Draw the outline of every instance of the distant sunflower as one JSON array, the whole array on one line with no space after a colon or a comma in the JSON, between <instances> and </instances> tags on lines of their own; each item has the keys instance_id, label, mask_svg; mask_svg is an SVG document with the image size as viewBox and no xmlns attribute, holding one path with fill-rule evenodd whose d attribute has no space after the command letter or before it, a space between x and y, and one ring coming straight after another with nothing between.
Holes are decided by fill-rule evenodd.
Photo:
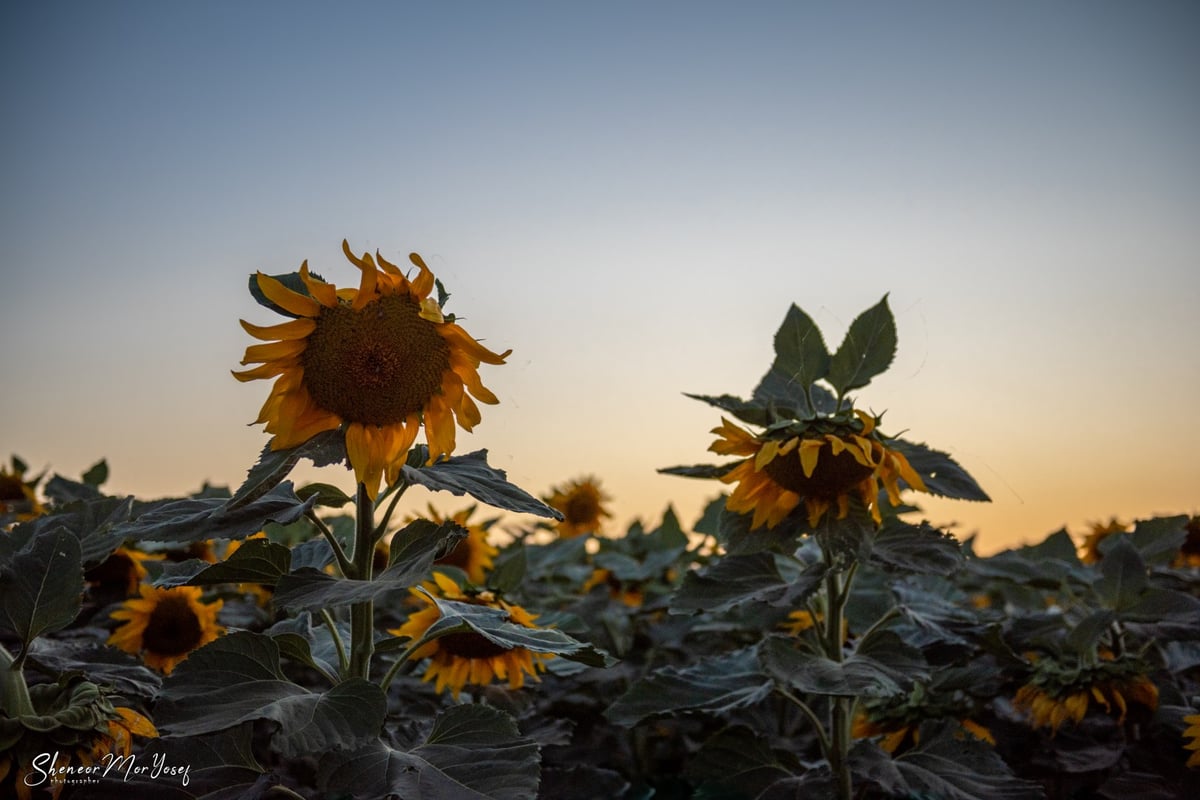
<instances>
[{"instance_id":1,"label":"distant sunflower","mask_svg":"<svg viewBox=\"0 0 1200 800\"><path fill-rule=\"evenodd\" d=\"M159 588L143 583L139 597L127 600L120 608L111 614L112 618L124 621L110 636L107 642L131 654L140 654L145 664L169 675L178 664L186 659L191 652L216 639L224 630L217 622L217 615L224 603L219 600L209 603L201 602L202 587Z\"/></svg>"},{"instance_id":2,"label":"distant sunflower","mask_svg":"<svg viewBox=\"0 0 1200 800\"><path fill-rule=\"evenodd\" d=\"M1183 721L1189 725L1183 732L1183 738L1190 740L1183 747L1191 753L1185 765L1190 768L1196 768L1200 767L1200 714L1196 714L1183 717Z\"/></svg>"},{"instance_id":3,"label":"distant sunflower","mask_svg":"<svg viewBox=\"0 0 1200 800\"><path fill-rule=\"evenodd\" d=\"M587 476L553 488L550 495L543 498L546 503L563 514L564 519L557 524L558 535L562 538L573 538L584 534L600 532L603 518L610 518L611 514L603 505L612 498L601 490L599 481L595 477Z\"/></svg>"},{"instance_id":4,"label":"distant sunflower","mask_svg":"<svg viewBox=\"0 0 1200 800\"><path fill-rule=\"evenodd\" d=\"M144 562L150 560L160 560L165 557L161 554L151 554L140 551L135 548L122 546L118 548L102 562L85 571L85 579L94 591L107 595L118 595L126 597L136 594L139 586L148 574Z\"/></svg>"},{"instance_id":5,"label":"distant sunflower","mask_svg":"<svg viewBox=\"0 0 1200 800\"><path fill-rule=\"evenodd\" d=\"M1049 728L1053 734L1066 722L1077 724L1083 720L1091 707L1103 708L1104 713L1116 717L1119 724L1124 723L1127 713L1135 703L1152 712L1158 706L1158 689L1146 676L1130 670L1129 665L1120 665L1109 661L1096 668L1081 672L1070 684L1035 678L1018 689L1013 700L1013 707L1028 714L1031 728Z\"/></svg>"},{"instance_id":6,"label":"distant sunflower","mask_svg":"<svg viewBox=\"0 0 1200 800\"><path fill-rule=\"evenodd\" d=\"M466 685L487 686L495 679L507 680L510 690L523 687L526 675L536 680L538 671L544 670L544 662L554 655L534 652L521 647L505 648L477 633L469 631L449 634L430 641L411 655L414 660L429 658L422 680L435 682L436 691L450 690L455 700ZM521 607L497 598L491 592L465 593L457 583L442 573L434 572L435 586L429 587L432 593L444 599L501 609L507 612L509 623L536 629L535 617ZM405 636L417 641L442 616L437 606L423 593L413 588L412 594L422 601L426 607L412 614L402 626L389 632L397 636Z\"/></svg>"},{"instance_id":7,"label":"distant sunflower","mask_svg":"<svg viewBox=\"0 0 1200 800\"><path fill-rule=\"evenodd\" d=\"M4 517L10 515L18 521L27 521L42 515L45 511L37 496L37 485L42 476L29 480L25 479L26 466L20 459L13 457L11 470L0 465L0 524Z\"/></svg>"},{"instance_id":8,"label":"distant sunflower","mask_svg":"<svg viewBox=\"0 0 1200 800\"><path fill-rule=\"evenodd\" d=\"M1176 557L1172 560L1172 565L1176 567L1200 567L1200 516L1191 516L1186 525L1187 536Z\"/></svg>"},{"instance_id":9,"label":"distant sunflower","mask_svg":"<svg viewBox=\"0 0 1200 800\"><path fill-rule=\"evenodd\" d=\"M815 527L830 508L836 505L839 519L847 515L851 496L857 496L877 522L882 521L877 500L882 482L892 506L899 505L900 478L917 491L928 491L924 483L902 453L886 446L875 432L876 419L855 409L856 420L828 420L825 432L786 435L782 438L756 436L725 419L712 432L721 436L709 449L719 454L748 456L721 477L722 482L737 484L726 503L727 509L736 513L753 513L751 528L775 527L803 501L806 508L809 525Z\"/></svg>"},{"instance_id":10,"label":"distant sunflower","mask_svg":"<svg viewBox=\"0 0 1200 800\"><path fill-rule=\"evenodd\" d=\"M920 743L920 721L905 722L900 720L886 721L872 720L868 714L861 712L854 717L851 727L851 736L856 739L869 738L881 736L879 743L880 748L892 754ZM961 719L956 721L961 731L980 741L995 745L995 738L987 728L969 719Z\"/></svg>"},{"instance_id":11,"label":"distant sunflower","mask_svg":"<svg viewBox=\"0 0 1200 800\"><path fill-rule=\"evenodd\" d=\"M428 519L439 525L448 521L454 522L467 530L467 536L458 542L453 550L434 562L435 569L439 565L456 567L462 570L473 584L484 585L488 572L494 567L494 558L499 554L499 550L488 542L487 523L471 523L470 518L475 509L475 505L457 512L448 517L444 516L430 505Z\"/></svg>"},{"instance_id":12,"label":"distant sunflower","mask_svg":"<svg viewBox=\"0 0 1200 800\"><path fill-rule=\"evenodd\" d=\"M417 253L408 257L420 272L411 282L399 268L378 255L355 256L344 240L343 253L362 272L359 289L340 289L311 275L305 261L298 275L307 293L296 292L276 279L259 272L256 279L261 292L294 320L265 328L242 321L244 330L267 343L248 347L242 363L260 365L234 374L238 380L277 379L257 419L272 436L272 450L295 448L318 433L344 426L346 449L358 482L375 498L382 478L394 483L420 428L424 424L431 462L455 449L455 422L469 432L482 418L473 398L492 405L499 400L481 383L477 370L481 362L501 365L512 350L497 354L481 345L451 319L444 317L436 298L429 296L435 286L434 276Z\"/></svg>"},{"instance_id":13,"label":"distant sunflower","mask_svg":"<svg viewBox=\"0 0 1200 800\"><path fill-rule=\"evenodd\" d=\"M1099 522L1090 523L1090 532L1086 535L1081 547L1080 559L1085 563L1092 564L1097 563L1102 560L1102 555L1099 549L1100 543L1114 534L1123 534L1128 532L1129 526L1115 517L1111 517L1107 523Z\"/></svg>"},{"instance_id":14,"label":"distant sunflower","mask_svg":"<svg viewBox=\"0 0 1200 800\"><path fill-rule=\"evenodd\" d=\"M610 570L598 567L580 588L585 595L597 586L603 585L607 587L610 599L618 600L624 605L630 608L640 608L644 602L644 593L636 582L623 581L616 577Z\"/></svg>"}]
</instances>

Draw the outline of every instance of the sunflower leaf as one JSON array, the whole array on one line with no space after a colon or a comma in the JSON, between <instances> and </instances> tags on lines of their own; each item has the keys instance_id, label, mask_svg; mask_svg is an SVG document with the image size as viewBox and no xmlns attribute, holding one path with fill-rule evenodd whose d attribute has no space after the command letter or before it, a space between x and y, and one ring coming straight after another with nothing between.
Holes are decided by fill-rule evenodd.
<instances>
[{"instance_id":1,"label":"sunflower leaf","mask_svg":"<svg viewBox=\"0 0 1200 800\"><path fill-rule=\"evenodd\" d=\"M660 474L668 474L680 476L707 479L720 479L732 469L737 466L738 462L733 462L722 465L709 465L705 464L688 466L680 466L661 468L657 470Z\"/></svg>"},{"instance_id":2,"label":"sunflower leaf","mask_svg":"<svg viewBox=\"0 0 1200 800\"><path fill-rule=\"evenodd\" d=\"M891 697L905 692L914 679L928 679L928 673L917 651L903 643L899 636L889 631L876 631L868 642L861 643L857 651L841 663L798 647L794 639L777 636L767 637L760 647L763 667L780 682L810 694L850 697Z\"/></svg>"},{"instance_id":3,"label":"sunflower leaf","mask_svg":"<svg viewBox=\"0 0 1200 800\"><path fill-rule=\"evenodd\" d=\"M285 678L280 669L278 645L269 636L242 631L224 636L190 654L164 682L161 697L155 709L155 723L164 736L193 735L225 730L250 720L271 720L279 724L271 745L286 758L362 745L378 736L386 713L386 700L378 686L354 677L323 693L312 692Z\"/></svg>"},{"instance_id":4,"label":"sunflower leaf","mask_svg":"<svg viewBox=\"0 0 1200 800\"><path fill-rule=\"evenodd\" d=\"M872 378L884 372L890 365L895 355L897 344L897 334L894 318L889 308L886 293L878 304L860 314L851 324L842 343L831 359L827 379L840 397L847 392L866 386Z\"/></svg>"},{"instance_id":5,"label":"sunflower leaf","mask_svg":"<svg viewBox=\"0 0 1200 800\"><path fill-rule=\"evenodd\" d=\"M186 585L205 586L227 583L249 582L272 586L290 569L291 551L286 546L263 539L247 539L227 560L213 564L194 559L177 564L165 565L160 576L154 581L154 585L162 587L173 587Z\"/></svg>"},{"instance_id":6,"label":"sunflower leaf","mask_svg":"<svg viewBox=\"0 0 1200 800\"><path fill-rule=\"evenodd\" d=\"M702 659L687 667L665 667L638 681L603 713L615 725L631 726L648 717L683 712L704 712L717 715L759 703L772 692L774 684L771 678L760 670L754 650L750 648Z\"/></svg>"},{"instance_id":7,"label":"sunflower leaf","mask_svg":"<svg viewBox=\"0 0 1200 800\"><path fill-rule=\"evenodd\" d=\"M890 571L899 570L918 573L948 575L962 568L964 561L960 545L956 539L924 522L919 525L904 523L895 518L889 518L878 532L874 534L870 543L869 561L874 565Z\"/></svg>"},{"instance_id":8,"label":"sunflower leaf","mask_svg":"<svg viewBox=\"0 0 1200 800\"><path fill-rule=\"evenodd\" d=\"M897 438L888 440L887 447L901 453L921 478L929 492L934 495L954 499L989 502L990 498L970 475L950 455L929 447L922 443L916 443Z\"/></svg>"},{"instance_id":9,"label":"sunflower leaf","mask_svg":"<svg viewBox=\"0 0 1200 800\"><path fill-rule=\"evenodd\" d=\"M54 528L35 535L0 568L0 628L13 632L21 639L24 651L37 636L62 629L73 622L80 612L83 581L80 541L69 531L63 528Z\"/></svg>"},{"instance_id":10,"label":"sunflower leaf","mask_svg":"<svg viewBox=\"0 0 1200 800\"><path fill-rule=\"evenodd\" d=\"M804 771L799 761L793 754L773 748L765 736L742 725L735 725L720 731L705 741L694 758L688 759L687 776L700 786L699 797L707 797L713 788L731 791L732 795L719 796L752 797L785 796L790 797L811 797L824 796L822 792L802 793L798 791L798 774Z\"/></svg>"},{"instance_id":11,"label":"sunflower leaf","mask_svg":"<svg viewBox=\"0 0 1200 800\"><path fill-rule=\"evenodd\" d=\"M253 501L234 504L233 500L209 497L167 501L156 505L133 521L116 527L116 533L124 538L172 543L189 543L207 539L243 539L261 530L268 521L286 525L299 519L311 508L315 498L301 502L295 495L290 482L285 481Z\"/></svg>"},{"instance_id":12,"label":"sunflower leaf","mask_svg":"<svg viewBox=\"0 0 1200 800\"><path fill-rule=\"evenodd\" d=\"M271 491L285 479L301 458L307 458L317 467L346 462L345 436L338 430L320 432L297 447L284 450L273 450L270 443L265 445L256 464L248 471L247 477L229 502L230 510L251 503Z\"/></svg>"},{"instance_id":13,"label":"sunflower leaf","mask_svg":"<svg viewBox=\"0 0 1200 800\"><path fill-rule=\"evenodd\" d=\"M487 450L481 450L463 455L457 455L428 466L428 449L423 445L417 445L410 453L408 461L402 468L404 478L410 483L415 483L433 491L448 491L455 495L468 495L486 504L505 510L559 520L563 519L562 514L508 481L505 471L491 466L487 462Z\"/></svg>"},{"instance_id":14,"label":"sunflower leaf","mask_svg":"<svg viewBox=\"0 0 1200 800\"><path fill-rule=\"evenodd\" d=\"M810 407L807 396L811 386L828 375L831 358L819 329L810 317L796 305L792 304L775 336L774 343L775 357L770 372L790 388L790 394L794 402L799 401L810 414L817 410Z\"/></svg>"},{"instance_id":15,"label":"sunflower leaf","mask_svg":"<svg viewBox=\"0 0 1200 800\"><path fill-rule=\"evenodd\" d=\"M767 409L767 403L747 401L733 395L726 394L715 396L687 393L683 393L685 396L703 402L732 414L739 419L749 424L764 427L772 422Z\"/></svg>"},{"instance_id":16,"label":"sunflower leaf","mask_svg":"<svg viewBox=\"0 0 1200 800\"><path fill-rule=\"evenodd\" d=\"M502 711L483 705L459 705L447 709L440 714L424 742L409 751L397 750L378 740L353 752L331 754L323 759L319 767L319 786L323 792L351 791L356 797L421 797L430 800L525 800L538 794L540 754L537 742L521 734L514 720Z\"/></svg>"},{"instance_id":17,"label":"sunflower leaf","mask_svg":"<svg viewBox=\"0 0 1200 800\"><path fill-rule=\"evenodd\" d=\"M762 602L774 606L794 607L819 586L827 569L819 561L799 575L790 575L786 578L781 574L776 558L768 553L755 553L746 555L729 555L699 571L689 572L672 599L670 609L672 613L702 612L719 613L744 602Z\"/></svg>"},{"instance_id":18,"label":"sunflower leaf","mask_svg":"<svg viewBox=\"0 0 1200 800\"><path fill-rule=\"evenodd\" d=\"M1098 595L1108 608L1120 611L1130 607L1147 587L1147 571L1145 565L1137 551L1125 536L1117 536L1113 545L1108 548L1100 565L1101 578L1094 585Z\"/></svg>"},{"instance_id":19,"label":"sunflower leaf","mask_svg":"<svg viewBox=\"0 0 1200 800\"><path fill-rule=\"evenodd\" d=\"M896 758L894 762L907 788L907 796L936 797L948 800L1033 800L1044 797L1040 784L1018 779L992 747L971 737L959 737L956 724L925 723L921 727L919 745Z\"/></svg>"}]
</instances>

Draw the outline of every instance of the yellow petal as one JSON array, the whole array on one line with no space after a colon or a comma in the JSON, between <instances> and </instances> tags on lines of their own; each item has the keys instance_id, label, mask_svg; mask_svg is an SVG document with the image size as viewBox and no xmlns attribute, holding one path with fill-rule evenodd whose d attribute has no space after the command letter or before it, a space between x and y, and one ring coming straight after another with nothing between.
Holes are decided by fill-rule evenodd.
<instances>
[{"instance_id":1,"label":"yellow petal","mask_svg":"<svg viewBox=\"0 0 1200 800\"><path fill-rule=\"evenodd\" d=\"M823 444L823 440L817 439L803 439L800 444L800 456L803 474L807 478L811 478L812 475L818 462L818 454Z\"/></svg>"},{"instance_id":2,"label":"yellow petal","mask_svg":"<svg viewBox=\"0 0 1200 800\"><path fill-rule=\"evenodd\" d=\"M300 277L311 295L323 306L331 308L338 306L337 290L334 286L325 282L312 277L309 272L307 260L302 265L300 271Z\"/></svg>"},{"instance_id":3,"label":"yellow petal","mask_svg":"<svg viewBox=\"0 0 1200 800\"><path fill-rule=\"evenodd\" d=\"M303 317L315 317L320 313L321 305L314 299L298 293L288 288L278 280L258 271L257 276L257 284L265 296L273 303L288 312Z\"/></svg>"},{"instance_id":4,"label":"yellow petal","mask_svg":"<svg viewBox=\"0 0 1200 800\"><path fill-rule=\"evenodd\" d=\"M266 341L302 339L310 334L316 327L315 321L309 318L299 318L280 324L269 326L258 326L243 320L238 320L246 332L258 339Z\"/></svg>"}]
</instances>

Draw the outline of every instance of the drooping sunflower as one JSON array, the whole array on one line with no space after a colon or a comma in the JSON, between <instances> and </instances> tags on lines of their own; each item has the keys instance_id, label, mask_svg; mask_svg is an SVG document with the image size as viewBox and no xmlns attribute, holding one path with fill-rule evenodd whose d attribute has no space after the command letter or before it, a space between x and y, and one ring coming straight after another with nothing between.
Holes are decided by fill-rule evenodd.
<instances>
[{"instance_id":1,"label":"drooping sunflower","mask_svg":"<svg viewBox=\"0 0 1200 800\"><path fill-rule=\"evenodd\" d=\"M1085 537L1081 547L1080 559L1085 563L1090 564L1097 563L1102 560L1102 555L1099 549L1100 543L1114 534L1123 534L1129 532L1129 526L1115 517L1111 517L1107 523L1101 522L1090 523L1090 531Z\"/></svg>"},{"instance_id":2,"label":"drooping sunflower","mask_svg":"<svg viewBox=\"0 0 1200 800\"><path fill-rule=\"evenodd\" d=\"M466 685L487 686L495 679L507 680L510 690L523 687L526 676L538 681L538 672L545 669L544 663L553 654L539 653L520 647L506 648L473 631L444 635L427 643L411 655L414 660L429 659L423 677L424 682L435 681L436 691L450 690L455 700ZM444 599L501 609L507 613L509 623L536 629L535 616L521 607L502 600L489 591L467 593L453 580L442 573L434 572L434 586L427 586L431 593ZM389 632L397 636L404 636L416 641L442 616L439 608L422 592L412 588L412 592L426 607L411 614L402 626Z\"/></svg>"},{"instance_id":3,"label":"drooping sunflower","mask_svg":"<svg viewBox=\"0 0 1200 800\"><path fill-rule=\"evenodd\" d=\"M133 547L120 546L102 562L85 571L85 580L94 591L107 595L117 595L122 598L137 594L139 585L148 575L144 562L164 559L163 555L143 552Z\"/></svg>"},{"instance_id":4,"label":"drooping sunflower","mask_svg":"<svg viewBox=\"0 0 1200 800\"><path fill-rule=\"evenodd\" d=\"M25 475L27 468L24 462L13 455L11 471L4 466L0 466L0 525L4 522L5 517L19 521L27 521L42 515L45 510L37 496L37 487L42 475L26 481Z\"/></svg>"},{"instance_id":5,"label":"drooping sunflower","mask_svg":"<svg viewBox=\"0 0 1200 800\"><path fill-rule=\"evenodd\" d=\"M788 429L759 437L723 418L721 426L711 431L721 437L708 448L718 454L748 456L721 477L722 482L737 484L726 503L727 509L736 513L753 513L751 530L764 526L774 528L803 501L807 512L808 524L815 527L830 508L836 505L839 519L847 516L850 498L856 495L878 523L882 520L877 500L882 482L891 505L899 506L900 478L916 491L928 491L924 483L902 453L887 446L876 431L877 419L856 409L854 419L824 419L819 429L797 433Z\"/></svg>"},{"instance_id":6,"label":"drooping sunflower","mask_svg":"<svg viewBox=\"0 0 1200 800\"><path fill-rule=\"evenodd\" d=\"M497 354L482 345L442 312L437 299L430 296L435 286L434 276L417 253L409 257L420 273L410 281L399 268L379 255L355 256L343 240L343 253L361 272L359 289L340 289L310 274L305 261L298 278L306 293L295 291L277 279L258 272L256 282L263 295L294 320L265 328L241 321L246 332L268 343L248 346L242 364L259 366L233 374L239 380L276 379L257 419L272 436L272 450L292 449L321 432L344 426L346 449L357 479L375 499L382 478L394 483L422 424L425 429L431 462L454 451L456 423L469 431L482 420L474 399L493 405L499 400L482 384L477 370L481 362L501 365L512 350Z\"/></svg>"},{"instance_id":7,"label":"drooping sunflower","mask_svg":"<svg viewBox=\"0 0 1200 800\"><path fill-rule=\"evenodd\" d=\"M612 517L611 513L605 508L604 503L612 499L600 487L600 482L593 476L586 476L553 488L550 495L542 498L546 503L563 514L564 519L558 523L556 529L560 538L572 538L585 534L600 532L603 519Z\"/></svg>"},{"instance_id":8,"label":"drooping sunflower","mask_svg":"<svg viewBox=\"0 0 1200 800\"><path fill-rule=\"evenodd\" d=\"M139 597L129 599L117 610L111 614L112 618L123 622L106 641L131 654L140 654L144 663L168 675L193 651L216 639L224 630L217 622L217 615L224 602L219 600L208 603L201 601L202 587L183 586L172 588L160 588L143 583Z\"/></svg>"},{"instance_id":9,"label":"drooping sunflower","mask_svg":"<svg viewBox=\"0 0 1200 800\"><path fill-rule=\"evenodd\" d=\"M1189 740L1183 747L1191 753L1185 765L1189 768L1200 768L1200 714L1183 716L1183 721L1189 725L1183 732L1183 738Z\"/></svg>"},{"instance_id":10,"label":"drooping sunflower","mask_svg":"<svg viewBox=\"0 0 1200 800\"><path fill-rule=\"evenodd\" d=\"M456 567L462 570L473 584L483 585L486 580L487 574L494 566L494 559L499 553L499 549L488 542L488 528L491 523L473 523L469 520L476 507L472 506L454 513L448 517L444 516L430 505L428 519L439 525L449 520L467 529L467 536L459 541L453 550L434 562L435 567L440 565Z\"/></svg>"},{"instance_id":11,"label":"drooping sunflower","mask_svg":"<svg viewBox=\"0 0 1200 800\"><path fill-rule=\"evenodd\" d=\"M895 754L897 751L920 744L920 721L907 722L900 720L873 720L866 712L859 712L853 719L851 727L851 736L856 739L869 738L880 736L879 747L889 753ZM995 738L987 728L969 719L959 719L957 722L962 732L969 735L975 739L995 745Z\"/></svg>"},{"instance_id":12,"label":"drooping sunflower","mask_svg":"<svg viewBox=\"0 0 1200 800\"><path fill-rule=\"evenodd\" d=\"M1049 661L1037 663L1039 668L1031 679L1017 690L1012 703L1014 708L1029 715L1029 723L1032 728L1049 728L1053 735L1067 721L1078 725L1094 706L1110 716L1115 716L1118 724L1123 724L1130 709L1136 704L1152 713L1158 706L1158 690L1134 660L1115 660L1109 655L1102 654L1100 663L1084 668L1064 671ZM1044 662L1047 669L1040 668Z\"/></svg>"}]
</instances>

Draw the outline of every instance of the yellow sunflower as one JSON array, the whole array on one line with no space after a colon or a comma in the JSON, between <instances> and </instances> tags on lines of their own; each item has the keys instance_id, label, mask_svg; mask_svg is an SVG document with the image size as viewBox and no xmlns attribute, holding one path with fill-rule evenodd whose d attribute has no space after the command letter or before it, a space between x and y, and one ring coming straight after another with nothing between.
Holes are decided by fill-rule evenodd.
<instances>
[{"instance_id":1,"label":"yellow sunflower","mask_svg":"<svg viewBox=\"0 0 1200 800\"><path fill-rule=\"evenodd\" d=\"M894 754L899 750L920 744L919 722L906 723L902 721L873 721L867 714L860 712L854 717L851 727L851 736L857 739L881 736L879 743L880 748ZM969 719L962 719L957 721L961 730L975 739L995 745L995 738L987 728Z\"/></svg>"},{"instance_id":2,"label":"yellow sunflower","mask_svg":"<svg viewBox=\"0 0 1200 800\"><path fill-rule=\"evenodd\" d=\"M43 514L45 510L37 496L37 485L42 476L29 480L25 480L26 465L14 455L11 471L0 465L0 518L10 514L18 521L27 521Z\"/></svg>"},{"instance_id":3,"label":"yellow sunflower","mask_svg":"<svg viewBox=\"0 0 1200 800\"><path fill-rule=\"evenodd\" d=\"M121 546L104 561L92 567L85 572L85 579L94 590L108 595L119 594L122 598L137 594L139 585L148 575L144 562L150 560L162 560L164 555L144 553L134 548Z\"/></svg>"},{"instance_id":4,"label":"yellow sunflower","mask_svg":"<svg viewBox=\"0 0 1200 800\"><path fill-rule=\"evenodd\" d=\"M1124 723L1130 705L1136 703L1151 711L1158 707L1158 688L1143 675L1132 675L1098 680L1055 689L1030 682L1019 688L1013 700L1013 707L1029 714L1031 728L1049 728L1053 734L1067 721L1077 724L1083 720L1092 704L1101 707L1109 715L1116 714L1118 724Z\"/></svg>"},{"instance_id":5,"label":"yellow sunflower","mask_svg":"<svg viewBox=\"0 0 1200 800\"><path fill-rule=\"evenodd\" d=\"M1190 740L1182 746L1191 753L1186 763L1187 767L1192 768L1200 767L1200 714L1196 714L1183 717L1183 721L1189 725L1183 732L1183 738Z\"/></svg>"},{"instance_id":6,"label":"yellow sunflower","mask_svg":"<svg viewBox=\"0 0 1200 800\"><path fill-rule=\"evenodd\" d=\"M382 477L394 483L420 428L424 424L431 462L455 449L455 421L469 432L482 418L473 398L492 405L499 400L482 385L477 370L481 362L501 365L512 350L497 354L482 346L451 319L444 317L436 298L429 296L435 286L434 276L417 253L409 257L420 273L412 280L381 256L355 256L343 240L343 253L362 272L359 289L340 289L311 275L305 261L298 275L307 293L295 292L276 279L258 272L257 284L266 298L295 319L266 328L241 321L246 332L268 343L248 346L242 365L260 365L233 375L239 380L276 379L257 419L271 435L272 450L293 449L318 433L344 426L346 448L357 479L375 499Z\"/></svg>"},{"instance_id":7,"label":"yellow sunflower","mask_svg":"<svg viewBox=\"0 0 1200 800\"><path fill-rule=\"evenodd\" d=\"M217 615L224 603L219 600L209 603L201 602L202 587L159 588L143 583L139 597L129 599L111 614L112 619L124 621L110 636L107 642L131 654L140 654L145 664L169 675L178 664L186 659L191 652L216 639L224 630L217 622Z\"/></svg>"},{"instance_id":8,"label":"yellow sunflower","mask_svg":"<svg viewBox=\"0 0 1200 800\"><path fill-rule=\"evenodd\" d=\"M1100 542L1115 534L1123 534L1128 532L1129 528L1127 524L1120 521L1115 517L1111 517L1107 523L1099 522L1090 523L1090 532L1086 535L1081 547L1080 559L1085 563L1091 564L1098 563L1102 558L1099 548Z\"/></svg>"},{"instance_id":9,"label":"yellow sunflower","mask_svg":"<svg viewBox=\"0 0 1200 800\"><path fill-rule=\"evenodd\" d=\"M1187 537L1181 547L1179 552L1172 562L1172 566L1179 567L1200 567L1200 516L1192 516L1186 525Z\"/></svg>"},{"instance_id":10,"label":"yellow sunflower","mask_svg":"<svg viewBox=\"0 0 1200 800\"><path fill-rule=\"evenodd\" d=\"M469 631L449 634L430 641L411 655L414 660L429 658L423 677L423 681L436 681L436 691L441 692L448 688L455 700L466 685L487 686L495 679L507 680L510 690L523 687L526 675L537 681L539 671L545 669L544 663L553 654L537 653L520 647L506 648L474 632ZM444 599L501 609L507 613L509 622L534 629L536 616L519 606L508 603L487 591L468 594L454 581L442 573L435 572L433 594ZM441 613L430 598L414 588L411 592L427 607L413 613L402 626L388 632L417 641L441 617Z\"/></svg>"},{"instance_id":11,"label":"yellow sunflower","mask_svg":"<svg viewBox=\"0 0 1200 800\"><path fill-rule=\"evenodd\" d=\"M917 491L928 491L924 483L903 454L884 445L874 433L876 419L856 409L857 424L849 421L834 423L832 431L821 434L790 435L785 438L759 437L723 418L722 425L712 431L720 437L709 449L719 454L748 456L720 478L723 482L737 484L726 503L727 509L736 513L753 513L751 529L775 527L803 501L805 505L810 526L816 526L827 511L836 503L839 519L847 516L850 496L856 494L877 522L882 521L877 500L881 482L893 507L899 505L899 478Z\"/></svg>"},{"instance_id":12,"label":"yellow sunflower","mask_svg":"<svg viewBox=\"0 0 1200 800\"><path fill-rule=\"evenodd\" d=\"M436 524L452 521L467 530L467 535L446 555L434 562L435 566L440 565L456 567L462 570L473 584L484 585L487 574L494 566L494 558L499 554L499 550L488 542L488 534L486 523L470 523L470 517L475 509L475 505L459 511L446 518L430 505L428 519Z\"/></svg>"},{"instance_id":13,"label":"yellow sunflower","mask_svg":"<svg viewBox=\"0 0 1200 800\"><path fill-rule=\"evenodd\" d=\"M567 483L551 490L551 494L542 499L549 505L563 514L564 519L557 524L558 535L562 538L573 538L584 534L600 532L603 518L610 518L611 514L602 504L612 499L601 490L599 482L595 477L587 476Z\"/></svg>"},{"instance_id":14,"label":"yellow sunflower","mask_svg":"<svg viewBox=\"0 0 1200 800\"><path fill-rule=\"evenodd\" d=\"M581 587L581 591L586 594L597 586L603 585L607 586L610 598L617 600L629 608L640 608L644 602L644 592L634 583L620 580L607 569L597 568Z\"/></svg>"}]
</instances>

